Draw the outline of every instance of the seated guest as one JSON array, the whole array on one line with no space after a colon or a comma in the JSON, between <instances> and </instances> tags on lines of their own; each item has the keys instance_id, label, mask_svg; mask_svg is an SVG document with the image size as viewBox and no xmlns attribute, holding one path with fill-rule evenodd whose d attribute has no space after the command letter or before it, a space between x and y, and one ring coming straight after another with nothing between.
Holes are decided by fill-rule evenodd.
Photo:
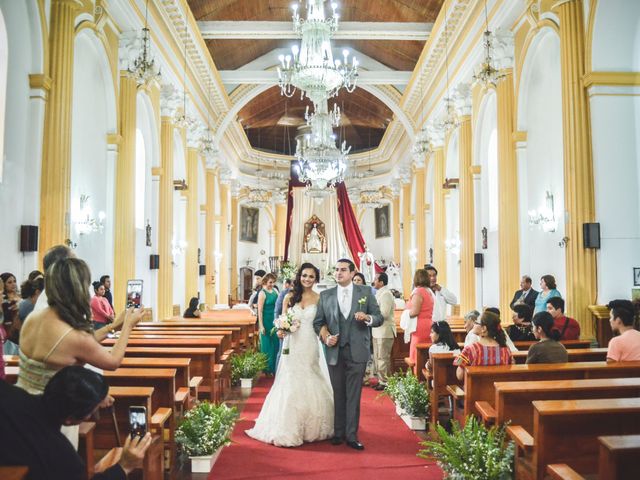
<instances>
[{"instance_id":1,"label":"seated guest","mask_svg":"<svg viewBox=\"0 0 640 480\"><path fill-rule=\"evenodd\" d=\"M610 313L610 324L613 332L619 335L611 339L608 346L607 361L640 361L640 332L634 329L634 323L636 312L633 303L627 300L615 300L609 303Z\"/></svg>"},{"instance_id":2,"label":"seated guest","mask_svg":"<svg viewBox=\"0 0 640 480\"><path fill-rule=\"evenodd\" d=\"M554 328L560 332L560 340L578 340L580 336L580 327L578 323L575 319L565 316L564 311L565 301L559 297L552 297L547 302L547 311L550 313L554 320Z\"/></svg>"},{"instance_id":3,"label":"seated guest","mask_svg":"<svg viewBox=\"0 0 640 480\"><path fill-rule=\"evenodd\" d=\"M83 480L87 478L86 467L73 447L61 432L61 425L77 425L89 419L98 408L111 405L114 401L108 394L108 385L101 375L79 366L72 366L61 369L48 383L42 395L34 395L0 380L0 442L3 446L0 450L0 465L23 465L29 468L28 479L33 480ZM125 480L131 471L142 466L145 453L151 443L151 433L146 433L144 437L137 437L133 440L127 435L120 461L103 472L92 476L92 480Z\"/></svg>"},{"instance_id":4,"label":"seated guest","mask_svg":"<svg viewBox=\"0 0 640 480\"><path fill-rule=\"evenodd\" d=\"M565 347L558 341L560 337L560 332L555 328L553 317L547 312L540 312L533 317L533 333L539 342L531 346L528 352L526 364L545 363L564 363L568 361L568 355Z\"/></svg>"},{"instance_id":5,"label":"seated guest","mask_svg":"<svg viewBox=\"0 0 640 480\"><path fill-rule=\"evenodd\" d=\"M465 314L464 318L465 322L464 327L467 333L465 337L464 344L465 347L480 340L480 334L479 336L480 326L480 319L479 321L480 314L477 310L473 310Z\"/></svg>"},{"instance_id":6,"label":"seated guest","mask_svg":"<svg viewBox=\"0 0 640 480\"><path fill-rule=\"evenodd\" d=\"M108 324L112 323L115 318L115 314L105 295L105 286L99 282L94 282L93 285L95 295L91 299L90 303L93 320L94 329L97 330L104 327Z\"/></svg>"},{"instance_id":7,"label":"seated guest","mask_svg":"<svg viewBox=\"0 0 640 480\"><path fill-rule=\"evenodd\" d=\"M508 335L505 335L506 339L506 343L511 352L517 352L518 350L511 339ZM487 307L484 312L489 312L495 314L500 320L501 322L501 314L500 310L496 307Z\"/></svg>"},{"instance_id":8,"label":"seated guest","mask_svg":"<svg viewBox=\"0 0 640 480\"><path fill-rule=\"evenodd\" d=\"M454 365L458 366L456 373L457 379L464 380L464 367L469 366L507 365L513 363L513 358L510 350L506 342L507 337L500 324L500 319L496 314L489 311L485 311L480 318L480 340L465 347L454 361Z\"/></svg>"},{"instance_id":9,"label":"seated guest","mask_svg":"<svg viewBox=\"0 0 640 480\"><path fill-rule=\"evenodd\" d=\"M4 348L5 354L12 355L18 354L19 333L21 328L21 322L19 318L19 306L20 296L18 292L16 277L8 272L0 274L0 279L4 288L0 291L2 303L2 312L3 324L6 338Z\"/></svg>"},{"instance_id":10,"label":"seated guest","mask_svg":"<svg viewBox=\"0 0 640 480\"><path fill-rule=\"evenodd\" d=\"M513 311L512 319L514 324L508 327L507 330L509 336L512 341L534 341L536 338L532 331L531 321L533 308L526 304L517 304L512 307Z\"/></svg>"},{"instance_id":11,"label":"seated guest","mask_svg":"<svg viewBox=\"0 0 640 480\"><path fill-rule=\"evenodd\" d=\"M547 301L551 298L558 297L562 298L560 292L556 289L556 285L555 278L551 275L545 275L541 277L540 284L541 290L537 296L535 302L534 315L542 311L546 310Z\"/></svg>"},{"instance_id":12,"label":"seated guest","mask_svg":"<svg viewBox=\"0 0 640 480\"><path fill-rule=\"evenodd\" d=\"M192 297L190 300L188 308L184 311L183 316L185 318L200 318L201 314L200 310L198 309L199 303L199 301L197 297Z\"/></svg>"},{"instance_id":13,"label":"seated guest","mask_svg":"<svg viewBox=\"0 0 640 480\"><path fill-rule=\"evenodd\" d=\"M44 289L44 278L42 274L26 281L21 284L21 296L23 300L19 303L18 310L18 315L21 322L25 321L28 315L32 312L39 297Z\"/></svg>"},{"instance_id":14,"label":"seated guest","mask_svg":"<svg viewBox=\"0 0 640 480\"><path fill-rule=\"evenodd\" d=\"M515 292L513 299L510 304L511 309L513 310L515 305L519 304L523 304L528 305L532 310L535 306L535 302L539 292L532 288L532 278L526 275L522 277L520 284L521 289Z\"/></svg>"},{"instance_id":15,"label":"seated guest","mask_svg":"<svg viewBox=\"0 0 640 480\"><path fill-rule=\"evenodd\" d=\"M431 327L430 337L432 344L429 348L428 354L430 355L425 366L431 372L431 358L433 354L438 353L454 352L456 354L460 354L460 348L454 338L449 323L440 321L442 322L434 322Z\"/></svg>"}]
</instances>

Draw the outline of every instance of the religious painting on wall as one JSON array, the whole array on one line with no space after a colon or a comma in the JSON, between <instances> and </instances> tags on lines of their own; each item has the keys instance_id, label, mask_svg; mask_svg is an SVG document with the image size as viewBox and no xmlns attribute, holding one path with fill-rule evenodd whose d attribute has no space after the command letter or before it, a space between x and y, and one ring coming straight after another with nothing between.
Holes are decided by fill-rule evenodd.
<instances>
[{"instance_id":1,"label":"religious painting on wall","mask_svg":"<svg viewBox=\"0 0 640 480\"><path fill-rule=\"evenodd\" d=\"M375 238L381 238L390 237L389 205L387 204L374 210L375 220Z\"/></svg>"},{"instance_id":2,"label":"religious painting on wall","mask_svg":"<svg viewBox=\"0 0 640 480\"><path fill-rule=\"evenodd\" d=\"M240 241L257 243L259 227L259 209L241 206L240 219Z\"/></svg>"}]
</instances>

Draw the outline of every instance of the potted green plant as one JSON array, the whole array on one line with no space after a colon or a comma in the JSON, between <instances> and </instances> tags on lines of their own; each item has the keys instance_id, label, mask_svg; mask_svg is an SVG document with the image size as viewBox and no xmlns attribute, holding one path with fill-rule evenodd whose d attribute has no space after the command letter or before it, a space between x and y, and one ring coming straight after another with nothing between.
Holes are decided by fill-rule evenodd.
<instances>
[{"instance_id":1,"label":"potted green plant","mask_svg":"<svg viewBox=\"0 0 640 480\"><path fill-rule=\"evenodd\" d=\"M470 416L462 429L456 421L452 425L452 432L448 433L440 424L436 426L437 437L436 441L426 441L421 444L424 448L417 454L423 458L435 459L444 471L447 479L464 480L504 480L512 478L512 468L514 452L514 442L505 442L505 426L495 426L487 430L474 416Z\"/></svg>"},{"instance_id":2,"label":"potted green plant","mask_svg":"<svg viewBox=\"0 0 640 480\"><path fill-rule=\"evenodd\" d=\"M231 358L232 382L237 383L239 379L242 388L251 388L252 386L253 378L261 371L267 368L268 362L268 358L266 354L260 352L250 351L245 352L245 353L233 355Z\"/></svg>"},{"instance_id":3,"label":"potted green plant","mask_svg":"<svg viewBox=\"0 0 640 480\"><path fill-rule=\"evenodd\" d=\"M406 374L400 379L396 396L396 400L402 412L401 417L406 424L413 430L425 430L429 411L429 404L430 402L428 393L425 387L409 369Z\"/></svg>"},{"instance_id":4,"label":"potted green plant","mask_svg":"<svg viewBox=\"0 0 640 480\"><path fill-rule=\"evenodd\" d=\"M388 396L394 403L396 407L396 414L401 415L405 412L402 409L398 400L399 394L400 389L405 375L401 372L397 372L387 378L387 382L385 388L382 392L382 395Z\"/></svg>"},{"instance_id":5,"label":"potted green plant","mask_svg":"<svg viewBox=\"0 0 640 480\"><path fill-rule=\"evenodd\" d=\"M223 404L217 405L204 401L199 403L185 414L176 432L175 437L176 442L180 447L182 453L190 457L192 466L192 472L201 472L208 473L218 457L222 448L230 443L230 436L238 416L237 408L230 408Z\"/></svg>"}]
</instances>

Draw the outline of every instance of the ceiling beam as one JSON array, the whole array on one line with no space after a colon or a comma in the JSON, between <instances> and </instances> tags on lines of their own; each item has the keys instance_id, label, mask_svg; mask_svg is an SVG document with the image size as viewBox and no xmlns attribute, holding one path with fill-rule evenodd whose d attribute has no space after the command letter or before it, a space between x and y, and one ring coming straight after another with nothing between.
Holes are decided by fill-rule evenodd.
<instances>
[{"instance_id":1,"label":"ceiling beam","mask_svg":"<svg viewBox=\"0 0 640 480\"><path fill-rule=\"evenodd\" d=\"M249 70L239 69L237 70L223 70L219 71L220 77L224 84L265 84L274 85L278 83L277 71L271 70ZM385 70L371 71L359 70L358 75L358 85L366 84L370 85L407 85L413 72L409 71L401 71Z\"/></svg>"},{"instance_id":2,"label":"ceiling beam","mask_svg":"<svg viewBox=\"0 0 640 480\"><path fill-rule=\"evenodd\" d=\"M372 40L395 41L427 41L434 23L392 22L341 22L338 30L333 34L332 39L341 40ZM295 39L299 38L294 31L292 22L266 21L197 21L203 39Z\"/></svg>"}]
</instances>

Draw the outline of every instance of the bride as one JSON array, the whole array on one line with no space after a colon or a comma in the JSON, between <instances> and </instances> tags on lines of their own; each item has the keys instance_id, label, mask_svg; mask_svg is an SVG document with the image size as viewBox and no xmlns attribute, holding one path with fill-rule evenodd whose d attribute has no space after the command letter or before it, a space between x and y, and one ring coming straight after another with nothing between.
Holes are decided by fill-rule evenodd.
<instances>
[{"instance_id":1,"label":"bride","mask_svg":"<svg viewBox=\"0 0 640 480\"><path fill-rule=\"evenodd\" d=\"M290 310L300 322L300 328L291 335L289 342L289 354L281 354L274 383L265 401L254 427L245 432L251 437L260 441L282 447L294 447L306 442L325 440L333 436L334 409L333 404L333 393L323 351L313 328L313 322L319 297L312 289L319 278L319 269L309 263L304 263L297 272L293 288L283 301L283 314Z\"/></svg>"}]
</instances>

